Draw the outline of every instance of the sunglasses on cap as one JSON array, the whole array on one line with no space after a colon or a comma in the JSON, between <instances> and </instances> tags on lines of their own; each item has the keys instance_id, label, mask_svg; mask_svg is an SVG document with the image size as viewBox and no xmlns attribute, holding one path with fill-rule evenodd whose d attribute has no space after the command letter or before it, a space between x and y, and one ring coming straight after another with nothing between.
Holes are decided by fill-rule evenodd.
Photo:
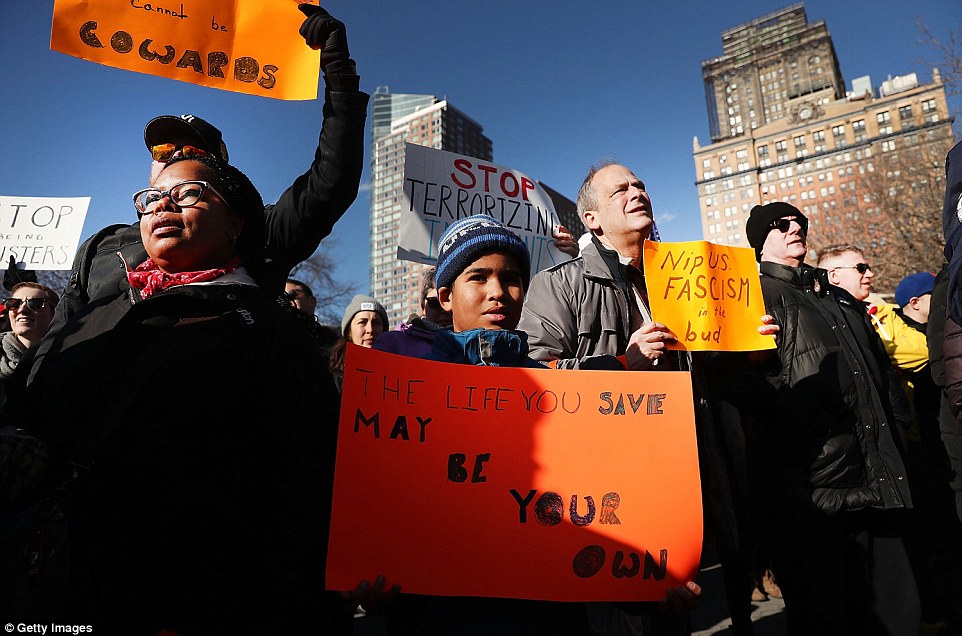
<instances>
[{"instance_id":1,"label":"sunglasses on cap","mask_svg":"<svg viewBox=\"0 0 962 636\"><path fill-rule=\"evenodd\" d=\"M852 265L838 266L831 269L855 269L860 274L864 274L868 271L872 269L868 263L863 262Z\"/></svg>"},{"instance_id":2,"label":"sunglasses on cap","mask_svg":"<svg viewBox=\"0 0 962 636\"><path fill-rule=\"evenodd\" d=\"M32 298L28 299L8 298L3 301L3 303L8 311L16 311L25 303L31 310L36 311L43 309L48 301L44 298Z\"/></svg>"},{"instance_id":3,"label":"sunglasses on cap","mask_svg":"<svg viewBox=\"0 0 962 636\"><path fill-rule=\"evenodd\" d=\"M770 229L776 229L782 233L787 233L789 230L793 221L799 224L803 233L805 232L805 227L797 217L783 217L772 222L769 226Z\"/></svg>"},{"instance_id":4,"label":"sunglasses on cap","mask_svg":"<svg viewBox=\"0 0 962 636\"><path fill-rule=\"evenodd\" d=\"M153 145L150 149L153 160L165 163L169 161L179 150L181 155L187 157L194 157L207 156L211 154L207 151L197 147L189 145L178 145L170 143Z\"/></svg>"}]
</instances>

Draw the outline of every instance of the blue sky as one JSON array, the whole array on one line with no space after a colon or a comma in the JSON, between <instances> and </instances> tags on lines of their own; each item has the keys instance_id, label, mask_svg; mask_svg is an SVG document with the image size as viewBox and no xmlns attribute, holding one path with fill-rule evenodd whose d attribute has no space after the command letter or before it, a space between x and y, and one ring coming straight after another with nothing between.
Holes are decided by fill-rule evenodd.
<instances>
[{"instance_id":1,"label":"blue sky","mask_svg":"<svg viewBox=\"0 0 962 636\"><path fill-rule=\"evenodd\" d=\"M523 171L573 198L589 164L610 156L629 166L647 183L664 240L701 239L691 139L709 140L700 62L721 54L721 31L788 5L787 0L646 2L618 0L595 3L538 0L470 2L445 0L387 1L327 0L323 5L347 25L352 56L357 60L363 91L386 85L392 92L436 94L481 123L493 142L495 162ZM142 135L144 124L155 115L191 112L206 118L223 130L233 163L246 172L268 201L273 201L310 164L321 119L321 102L287 102L221 91L114 69L66 56L48 49L53 0L1 0L0 5L0 55L4 76L0 110L0 196L92 196L83 237L108 224L134 219L129 193L146 186L149 162ZM876 86L888 76L915 72L928 83L937 53L921 45L915 23L920 17L939 34L962 23L962 4L957 0L853 0L849 2L810 0L804 4L810 20L824 19L832 33L845 82L869 74ZM368 290L369 139L362 188L356 203L334 228L336 277ZM276 3L278 11L291 11L291 0L263 0ZM955 97L949 108L958 111L961 101Z\"/></svg>"}]
</instances>

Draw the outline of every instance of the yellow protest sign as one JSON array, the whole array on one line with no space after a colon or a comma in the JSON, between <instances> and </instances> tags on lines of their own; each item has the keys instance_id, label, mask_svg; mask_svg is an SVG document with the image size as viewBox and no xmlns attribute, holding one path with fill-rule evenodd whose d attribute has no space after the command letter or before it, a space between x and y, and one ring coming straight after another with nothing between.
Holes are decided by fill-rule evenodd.
<instances>
[{"instance_id":1,"label":"yellow protest sign","mask_svg":"<svg viewBox=\"0 0 962 636\"><path fill-rule=\"evenodd\" d=\"M651 310L654 319L665 324L677 337L677 343L669 348L694 350L745 351L769 349L776 347L773 338L759 334L757 330L766 311L761 292L758 270L752 249L720 245L705 241L677 242L660 242L646 241L644 249L644 269Z\"/></svg>"},{"instance_id":2,"label":"yellow protest sign","mask_svg":"<svg viewBox=\"0 0 962 636\"><path fill-rule=\"evenodd\" d=\"M52 50L109 66L230 91L288 100L316 99L320 59L318 52L310 49L297 31L305 16L292 3L284 0L55 0L50 46Z\"/></svg>"}]
</instances>

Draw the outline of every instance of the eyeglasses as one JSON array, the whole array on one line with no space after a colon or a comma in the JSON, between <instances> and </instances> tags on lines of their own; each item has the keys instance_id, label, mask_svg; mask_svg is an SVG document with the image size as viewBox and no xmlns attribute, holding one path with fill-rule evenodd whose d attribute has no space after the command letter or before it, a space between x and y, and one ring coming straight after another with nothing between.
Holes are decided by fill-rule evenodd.
<instances>
[{"instance_id":1,"label":"eyeglasses","mask_svg":"<svg viewBox=\"0 0 962 636\"><path fill-rule=\"evenodd\" d=\"M802 225L796 217L787 217L785 218L781 218L772 222L769 226L770 229L776 229L782 233L786 233L789 231L792 222L799 223L802 232L805 233L805 226Z\"/></svg>"},{"instance_id":2,"label":"eyeglasses","mask_svg":"<svg viewBox=\"0 0 962 636\"><path fill-rule=\"evenodd\" d=\"M194 157L207 156L211 154L207 151L197 147L189 145L184 145L180 146L170 143L153 145L150 149L153 160L160 162L167 163L174 155L179 150L182 156L189 157Z\"/></svg>"},{"instance_id":3,"label":"eyeglasses","mask_svg":"<svg viewBox=\"0 0 962 636\"><path fill-rule=\"evenodd\" d=\"M173 186L165 192L155 188L144 189L133 194L133 202L138 212L138 218L142 218L146 214L153 211L149 209L168 196L174 203L181 207L191 207L195 205L202 199L205 192L208 188L222 199L225 199L212 185L204 181L183 181Z\"/></svg>"},{"instance_id":4,"label":"eyeglasses","mask_svg":"<svg viewBox=\"0 0 962 636\"><path fill-rule=\"evenodd\" d=\"M43 298L31 298L27 299L11 298L6 298L3 302L7 310L12 311L18 310L24 304L32 310L37 311L43 309L48 301Z\"/></svg>"},{"instance_id":5,"label":"eyeglasses","mask_svg":"<svg viewBox=\"0 0 962 636\"><path fill-rule=\"evenodd\" d=\"M855 269L860 274L864 274L868 271L872 269L868 263L863 262L852 265L834 267L833 269Z\"/></svg>"},{"instance_id":6,"label":"eyeglasses","mask_svg":"<svg viewBox=\"0 0 962 636\"><path fill-rule=\"evenodd\" d=\"M430 296L425 298L425 302L428 308L437 311L442 311L442 307L439 300L437 296Z\"/></svg>"}]
</instances>

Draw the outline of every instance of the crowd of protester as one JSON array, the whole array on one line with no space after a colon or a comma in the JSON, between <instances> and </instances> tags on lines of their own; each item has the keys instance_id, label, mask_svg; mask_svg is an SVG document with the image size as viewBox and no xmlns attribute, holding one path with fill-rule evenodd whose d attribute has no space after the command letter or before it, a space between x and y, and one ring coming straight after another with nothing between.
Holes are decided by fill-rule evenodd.
<instances>
[{"instance_id":1,"label":"crowd of protester","mask_svg":"<svg viewBox=\"0 0 962 636\"><path fill-rule=\"evenodd\" d=\"M780 200L753 207L745 231L757 258L766 310L756 330L775 340L775 349L746 353L691 353L670 348L677 336L651 315L642 258L645 240L658 240L647 186L627 166L608 161L591 166L577 195L577 210L587 232L578 242L562 227L554 239L573 258L532 276L525 242L487 215L457 220L439 238L436 266L424 275L418 312L391 330L386 310L375 298L357 294L345 308L339 329L317 323L317 300L307 283L290 277L293 266L309 257L358 195L368 94L361 92L344 25L316 5L299 5L306 17L300 31L308 46L321 49L325 84L321 131L314 161L273 204L265 206L254 184L232 163L219 129L196 115L156 117L143 132L152 159L149 183L132 195L138 222L107 227L82 244L62 295L34 281L8 281L0 341L0 384L3 400L0 458L0 615L20 621L45 620L95 625L95 633L124 635L351 634L357 608L382 614L391 634L690 634L690 611L704 592L695 580L670 589L659 603L576 603L411 595L376 571L351 590L327 591L324 582L341 390L349 344L443 363L569 370L688 371L692 381L706 534L715 541L724 574L725 594L735 634L752 634L751 603L783 595L788 634L962 634L962 279L962 148L948 155L944 221L947 265L941 273L905 272L890 304L878 295L866 253L854 243L824 246L812 260L809 221L799 209Z\"/></svg>"}]
</instances>

